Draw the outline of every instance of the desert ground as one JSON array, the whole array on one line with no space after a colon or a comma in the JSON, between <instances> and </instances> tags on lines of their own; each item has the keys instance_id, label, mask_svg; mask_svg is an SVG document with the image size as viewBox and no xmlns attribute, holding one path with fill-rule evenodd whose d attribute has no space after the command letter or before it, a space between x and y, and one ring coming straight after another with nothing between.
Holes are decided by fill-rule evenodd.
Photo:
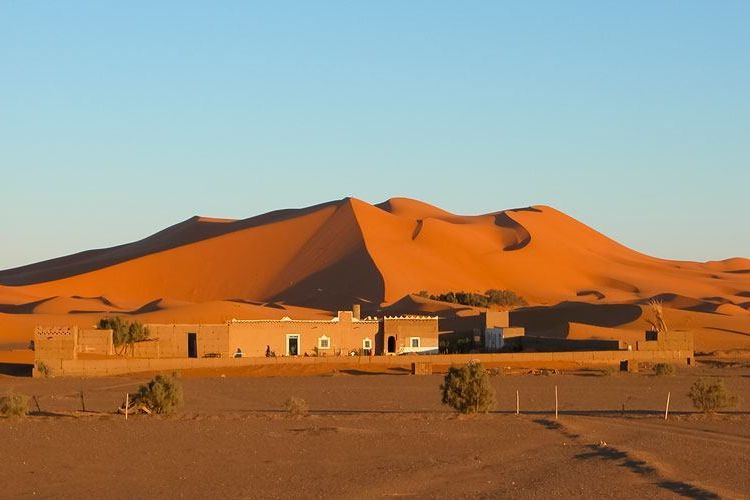
<instances>
[{"instance_id":1,"label":"desert ground","mask_svg":"<svg viewBox=\"0 0 750 500\"><path fill-rule=\"evenodd\" d=\"M693 368L682 368L673 376L656 376L646 372L606 374L593 370L541 375L517 373L492 377L497 399L494 412L472 417L458 416L440 404L439 391L442 375L413 376L397 370L386 373L339 372L297 377L270 376L256 377L234 370L213 374L186 371L179 375L185 392L185 404L172 416L132 416L127 420L114 413L127 391L133 392L149 375L87 379L35 379L0 376L0 393L13 392L36 396L40 411L22 419L0 419L0 444L3 460L0 476L4 498L154 497L305 498L365 498L404 497L427 498L483 497L546 498L551 496L626 498L746 498L750 493L750 362L706 361ZM741 400L736 408L708 418L695 412L686 394L697 376L719 376ZM311 415L292 419L281 407L290 396L306 399ZM668 392L671 396L670 417L665 422L663 412ZM554 386L560 399L559 418L554 415ZM515 415L516 391L520 394L521 415ZM86 409L82 412L81 391Z\"/></svg>"}]
</instances>

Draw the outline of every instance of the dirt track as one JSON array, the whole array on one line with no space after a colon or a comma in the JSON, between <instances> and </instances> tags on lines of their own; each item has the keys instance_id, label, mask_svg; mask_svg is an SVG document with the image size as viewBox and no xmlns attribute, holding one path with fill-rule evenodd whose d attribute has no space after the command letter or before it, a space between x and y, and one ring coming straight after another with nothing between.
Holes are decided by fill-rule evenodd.
<instances>
[{"instance_id":1,"label":"dirt track","mask_svg":"<svg viewBox=\"0 0 750 500\"><path fill-rule=\"evenodd\" d=\"M295 378L183 378L186 402L177 415L167 418L136 417L127 422L111 413L126 390L134 390L143 379L120 377L88 380L0 378L0 393L9 390L37 395L42 411L48 414L14 421L0 420L0 451L6 460L0 476L6 497L131 497L138 496L171 497L222 496L234 498L267 497L379 498L384 496L541 498L548 497L742 497L750 493L750 400L750 375L747 370L699 368L668 377L641 375L595 376L587 372L574 375L494 377L500 412L473 418L457 418L438 404L439 376L349 375ZM707 420L692 414L685 393L697 374L724 376L729 387L744 399L732 414ZM287 418L279 408L289 395L306 398L314 415L298 420ZM674 414L667 423L660 418L665 394L671 390ZM561 395L561 416L556 422L552 411L556 384ZM522 393L522 416L514 416L516 388ZM87 414L80 410L80 389L84 390Z\"/></svg>"}]
</instances>

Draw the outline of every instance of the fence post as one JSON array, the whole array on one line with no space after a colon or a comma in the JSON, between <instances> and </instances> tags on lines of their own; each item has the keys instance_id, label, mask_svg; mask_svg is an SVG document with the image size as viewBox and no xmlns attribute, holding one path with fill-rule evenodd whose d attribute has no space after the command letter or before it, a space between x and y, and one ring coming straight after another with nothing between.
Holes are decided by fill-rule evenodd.
<instances>
[{"instance_id":1,"label":"fence post","mask_svg":"<svg viewBox=\"0 0 750 500\"><path fill-rule=\"evenodd\" d=\"M556 384L555 386L555 418L557 421L558 417L558 388Z\"/></svg>"},{"instance_id":2,"label":"fence post","mask_svg":"<svg viewBox=\"0 0 750 500\"><path fill-rule=\"evenodd\" d=\"M128 417L129 403L129 393L126 392L125 412L125 419L127 422Z\"/></svg>"},{"instance_id":3,"label":"fence post","mask_svg":"<svg viewBox=\"0 0 750 500\"><path fill-rule=\"evenodd\" d=\"M519 415L520 413L520 403L519 390L517 390L516 393L516 415Z\"/></svg>"},{"instance_id":4,"label":"fence post","mask_svg":"<svg viewBox=\"0 0 750 500\"><path fill-rule=\"evenodd\" d=\"M672 391L668 392L664 418L666 421L668 418L669 408L670 402L671 392Z\"/></svg>"}]
</instances>

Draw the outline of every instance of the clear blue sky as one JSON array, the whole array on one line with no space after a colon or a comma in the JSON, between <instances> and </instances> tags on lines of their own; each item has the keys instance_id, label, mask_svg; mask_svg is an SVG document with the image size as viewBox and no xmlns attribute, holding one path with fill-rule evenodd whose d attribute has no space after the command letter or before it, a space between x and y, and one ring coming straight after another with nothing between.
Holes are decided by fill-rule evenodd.
<instances>
[{"instance_id":1,"label":"clear blue sky","mask_svg":"<svg viewBox=\"0 0 750 500\"><path fill-rule=\"evenodd\" d=\"M458 213L478 213L531 204L550 204L638 250L663 257L703 260L750 255L747 199L750 177L750 1L439 2L435 1L105 2L0 0L0 269L79 251L136 240L195 214L241 218L280 208L304 206L351 195L375 203L393 196L415 197Z\"/></svg>"}]
</instances>

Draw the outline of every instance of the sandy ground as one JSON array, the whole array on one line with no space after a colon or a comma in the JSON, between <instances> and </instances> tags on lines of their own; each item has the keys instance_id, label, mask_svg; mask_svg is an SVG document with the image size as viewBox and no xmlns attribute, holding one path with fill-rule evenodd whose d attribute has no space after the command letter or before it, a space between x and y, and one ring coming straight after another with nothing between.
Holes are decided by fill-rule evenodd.
<instances>
[{"instance_id":1,"label":"sandy ground","mask_svg":"<svg viewBox=\"0 0 750 500\"><path fill-rule=\"evenodd\" d=\"M0 474L4 497L176 497L221 496L233 498L374 498L408 496L424 498L485 497L653 497L744 498L750 494L750 369L742 364L728 369L720 364L682 370L673 378L631 373L602 376L592 371L548 376L496 376L497 405L494 413L471 418L457 417L439 404L440 376L378 375L250 378L246 377L199 377L182 374L186 404L172 417L132 417L127 421L111 413L128 391L133 391L146 378L56 379L0 378L0 393L12 391L36 396L42 413L22 420L0 420L0 452L5 459ZM685 394L698 375L720 376L742 400L732 412L711 418L695 415ZM288 418L280 407L290 395L307 400L312 416L299 419ZM665 422L662 414L667 392L672 394L672 416ZM560 417L554 420L554 386L560 395ZM515 416L515 390L520 393L522 415ZM80 411L82 390L87 412Z\"/></svg>"}]
</instances>

